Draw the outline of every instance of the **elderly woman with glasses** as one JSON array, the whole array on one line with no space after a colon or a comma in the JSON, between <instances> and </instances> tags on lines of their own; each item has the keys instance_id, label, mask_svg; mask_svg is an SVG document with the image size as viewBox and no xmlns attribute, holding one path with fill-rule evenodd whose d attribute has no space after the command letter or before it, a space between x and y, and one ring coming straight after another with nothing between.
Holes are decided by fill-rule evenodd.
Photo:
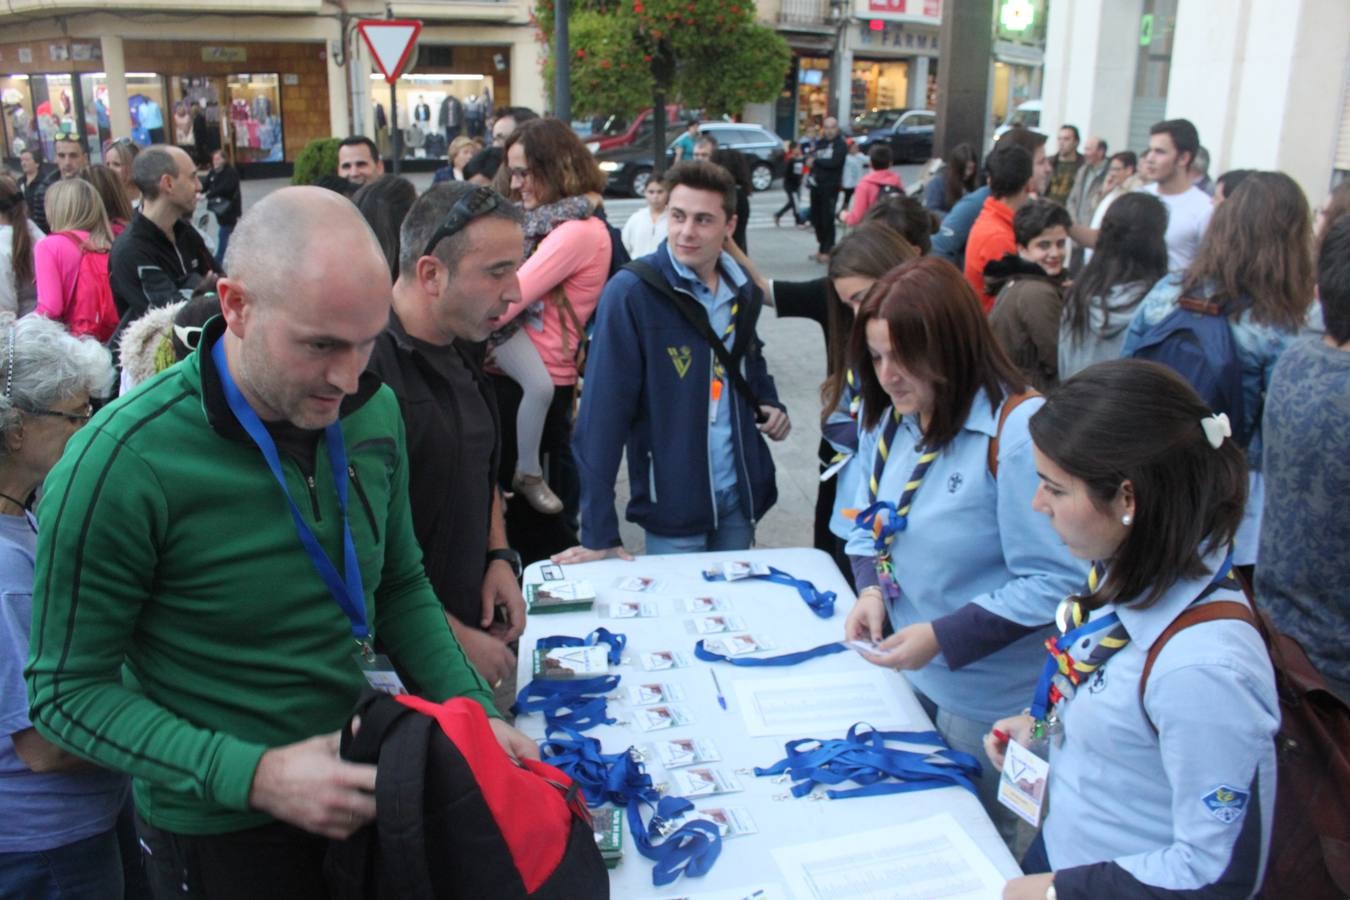
<instances>
[{"instance_id":1,"label":"elderly woman with glasses","mask_svg":"<svg viewBox=\"0 0 1350 900\"><path fill-rule=\"evenodd\" d=\"M6 826L0 832L0 881L8 896L31 897L78 896L120 896L124 879L116 825L129 796L126 777L94 767L52 746L30 723L23 669L28 656L37 522L28 503L74 434L91 416L91 398L105 393L113 381L110 353L93 339L72 337L58 322L37 316L28 316L0 327L0 808L5 811Z\"/></svg>"}]
</instances>

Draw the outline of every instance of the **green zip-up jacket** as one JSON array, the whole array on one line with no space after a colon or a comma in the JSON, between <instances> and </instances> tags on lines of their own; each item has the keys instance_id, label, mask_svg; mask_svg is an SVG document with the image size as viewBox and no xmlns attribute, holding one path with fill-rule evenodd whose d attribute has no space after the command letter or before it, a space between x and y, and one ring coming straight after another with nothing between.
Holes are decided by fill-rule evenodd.
<instances>
[{"instance_id":1,"label":"green zip-up jacket","mask_svg":"<svg viewBox=\"0 0 1350 900\"><path fill-rule=\"evenodd\" d=\"M210 323L197 353L99 412L73 439L47 480L41 505L30 661L26 670L32 721L42 735L84 759L133 775L138 812L155 827L186 834L226 833L264 824L271 818L248 807L248 793L263 751L340 729L364 686L349 620L331 596L300 543L286 500L259 452L228 409L209 349L224 331L222 319ZM394 394L372 377L342 403L341 424L349 462L349 518L366 592L367 618L382 649L392 658L409 689L433 700L466 695L495 715L490 691L465 658L425 576L410 514L403 422ZM341 518L325 445L319 439L311 477L282 451L289 492L337 569L342 572Z\"/></svg>"}]
</instances>

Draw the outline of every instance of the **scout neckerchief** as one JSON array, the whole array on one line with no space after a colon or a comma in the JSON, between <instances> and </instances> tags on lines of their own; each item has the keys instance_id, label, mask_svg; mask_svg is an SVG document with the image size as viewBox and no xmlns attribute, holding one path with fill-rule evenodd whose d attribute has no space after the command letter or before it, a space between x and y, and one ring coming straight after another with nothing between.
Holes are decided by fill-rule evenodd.
<instances>
[{"instance_id":1,"label":"scout neckerchief","mask_svg":"<svg viewBox=\"0 0 1350 900\"><path fill-rule=\"evenodd\" d=\"M897 534L906 528L908 515L915 495L932 463L938 457L938 451L933 450L922 453L904 486L898 504L876 500L880 483L902 416L893 407L879 440L868 487L869 505L862 510L844 510L845 516L852 518L857 526L870 529L874 535L875 563L879 584L887 599L896 600L899 596L899 587L895 577L891 549Z\"/></svg>"},{"instance_id":2,"label":"scout neckerchief","mask_svg":"<svg viewBox=\"0 0 1350 900\"><path fill-rule=\"evenodd\" d=\"M1060 706L1072 699L1078 686L1131 641L1116 612L1088 621L1089 610L1082 604L1082 598L1093 595L1105 579L1107 568L1100 562L1093 562L1084 591L1063 600L1056 612L1056 623L1062 635L1046 639L1045 645L1049 654L1038 682L1030 713L1034 720L1033 737L1038 739L1057 732L1061 724L1059 713ZM1223 587L1238 588L1232 569L1233 554L1231 549L1214 577L1192 603L1197 603Z\"/></svg>"},{"instance_id":3,"label":"scout neckerchief","mask_svg":"<svg viewBox=\"0 0 1350 900\"><path fill-rule=\"evenodd\" d=\"M333 598L349 619L353 636L366 660L373 660L372 635L368 627L362 576L347 516L347 490L348 466L340 421L336 421L324 429L329 461L337 496L342 530L345 577L340 576L309 525L305 522L288 489L275 442L256 413L249 405L232 378L221 338L210 351L228 404L234 416L260 451L286 499L297 534L305 551Z\"/></svg>"}]
</instances>

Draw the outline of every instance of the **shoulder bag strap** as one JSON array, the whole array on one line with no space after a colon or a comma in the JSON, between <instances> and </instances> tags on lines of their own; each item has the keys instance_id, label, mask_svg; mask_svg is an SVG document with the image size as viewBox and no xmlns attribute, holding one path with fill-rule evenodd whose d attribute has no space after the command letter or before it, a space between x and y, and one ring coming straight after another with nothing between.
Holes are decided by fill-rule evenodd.
<instances>
[{"instance_id":1,"label":"shoulder bag strap","mask_svg":"<svg viewBox=\"0 0 1350 900\"><path fill-rule=\"evenodd\" d=\"M739 365L713 330L705 310L690 298L679 296L656 269L641 259L626 264L623 268L632 272L650 287L671 302L686 320L694 327L716 356L736 389L749 403L757 422L762 422L765 416L760 409L760 402L740 371Z\"/></svg>"},{"instance_id":2,"label":"shoulder bag strap","mask_svg":"<svg viewBox=\"0 0 1350 900\"><path fill-rule=\"evenodd\" d=\"M1034 388L1026 391L1008 396L1000 412L996 432L989 442L987 454L987 467L991 475L997 480L998 472L998 457L1002 433L1007 419L1014 410L1025 401L1031 398L1041 396Z\"/></svg>"},{"instance_id":3,"label":"shoulder bag strap","mask_svg":"<svg viewBox=\"0 0 1350 900\"><path fill-rule=\"evenodd\" d=\"M1244 604L1234 601L1216 601L1187 608L1164 630L1148 651L1139 683L1139 698L1142 707L1149 676L1158 656L1171 638L1181 631L1194 625L1221 620L1234 620L1245 621L1260 632L1261 628L1251 610ZM1157 729L1145 709L1145 718L1156 733Z\"/></svg>"}]
</instances>

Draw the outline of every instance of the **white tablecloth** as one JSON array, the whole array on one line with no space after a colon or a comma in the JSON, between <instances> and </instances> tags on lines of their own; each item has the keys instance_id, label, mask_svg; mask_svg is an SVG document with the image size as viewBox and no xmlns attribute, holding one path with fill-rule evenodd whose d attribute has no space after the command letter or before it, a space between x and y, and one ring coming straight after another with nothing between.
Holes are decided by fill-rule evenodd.
<instances>
[{"instance_id":1,"label":"white tablecloth","mask_svg":"<svg viewBox=\"0 0 1350 900\"><path fill-rule=\"evenodd\" d=\"M784 744L791 738L839 738L851 723L842 721L832 733L750 737L739 706L737 684L746 680L793 678L816 674L854 673L871 679L879 670L851 651L784 668L746 668L715 664L729 710L719 708L709 665L693 657L696 636L686 630L685 621L697 616L677 609L678 598L712 595L731 601L731 613L744 619L748 631L776 643L775 654L841 639L844 620L855 598L829 556L813 549L778 549L643 557L634 562L610 560L561 568L566 580L589 580L598 594L593 611L532 615L520 645L519 684L529 683L535 639L552 635L584 636L600 625L628 636L618 692L626 701L610 701L610 714L625 718L627 688L640 683L665 682L684 689L683 705L694 720L687 726L649 733L622 724L598 727L586 733L600 739L604 753L618 752L630 746L675 737L710 738L723 758L712 766L728 772L773 764L784 756ZM944 812L950 813L1004 877L1015 877L1021 873L975 796L956 787L893 795L828 801L774 799L790 786L739 772L745 791L697 800L697 807L742 807L749 810L759 833L724 840L721 856L707 877L682 879L662 889L651 886L652 863L639 855L625 828L623 861L610 875L614 898L679 897L752 886L784 883L770 850L911 821ZM833 618L825 620L812 613L793 588L752 578L729 583L704 581L701 573L712 564L732 559L769 564L839 595ZM932 727L902 676L886 672L910 728L926 730ZM661 672L645 672L637 662L641 652L677 650L691 658L690 667ZM614 619L605 616L610 600L656 601L662 614L656 618ZM617 589L620 579L636 575L657 579L655 590L640 594ZM518 717L516 725L534 739L544 736L541 713ZM538 562L525 571L526 584L543 582ZM664 770L655 762L647 768L658 783L665 780ZM883 731L905 723L875 722Z\"/></svg>"}]
</instances>

